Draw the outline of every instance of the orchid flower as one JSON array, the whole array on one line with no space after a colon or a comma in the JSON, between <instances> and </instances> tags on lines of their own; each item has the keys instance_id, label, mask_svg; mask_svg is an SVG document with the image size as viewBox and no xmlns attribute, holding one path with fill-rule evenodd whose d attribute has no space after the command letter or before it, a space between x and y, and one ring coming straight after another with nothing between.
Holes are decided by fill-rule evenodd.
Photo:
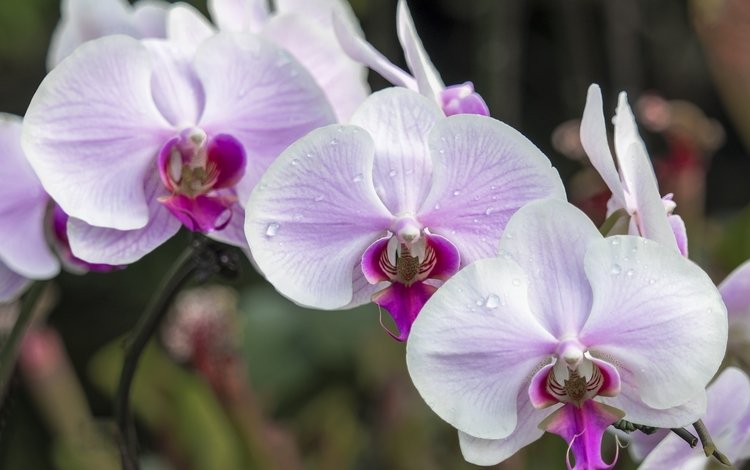
<instances>
[{"instance_id":1,"label":"orchid flower","mask_svg":"<svg viewBox=\"0 0 750 470\"><path fill-rule=\"evenodd\" d=\"M403 49L408 68L413 75L409 74L391 62L345 23L340 16L334 16L334 29L341 45L351 58L368 66L394 85L401 86L417 92L436 102L447 116L458 114L476 114L489 116L489 109L480 95L474 91L472 81L457 85L445 86L439 74L430 60L418 35L405 0L399 0L397 13L398 37Z\"/></svg>"},{"instance_id":2,"label":"orchid flower","mask_svg":"<svg viewBox=\"0 0 750 470\"><path fill-rule=\"evenodd\" d=\"M600 89L596 84L592 84L589 89L580 129L581 142L592 163L612 192L607 211L608 217L620 209L624 209L629 217L627 233L651 239L667 246L673 246L687 257L687 239L684 223L680 217L672 213L676 206L670 194L660 197L656 178L645 146L638 132L636 123L625 92L620 93L616 115L613 119L615 133L614 144L617 163L616 168L608 143Z\"/></svg>"},{"instance_id":3,"label":"orchid flower","mask_svg":"<svg viewBox=\"0 0 750 470\"><path fill-rule=\"evenodd\" d=\"M344 19L350 29L359 30L359 25L346 0L274 0L275 11L270 13L268 0L209 0L208 8L220 31L233 32L248 32L257 34L285 49L306 68L326 94L340 122L346 122L353 112L369 94L369 87L366 80L366 70L347 56L339 45L332 30L331 19L334 13ZM196 10L188 5L176 5L170 12L168 20L168 37L183 43L197 44L216 33L216 29Z\"/></svg>"},{"instance_id":4,"label":"orchid flower","mask_svg":"<svg viewBox=\"0 0 750 470\"><path fill-rule=\"evenodd\" d=\"M53 34L47 58L48 66L50 70L82 44L90 40L113 34L123 34L136 38L166 38L166 19L169 3L159 0L139 0L132 6L125 0L61 0L61 19Z\"/></svg>"},{"instance_id":5,"label":"orchid flower","mask_svg":"<svg viewBox=\"0 0 750 470\"><path fill-rule=\"evenodd\" d=\"M45 228L46 215L49 199L37 177L26 160L21 148L22 121L20 117L0 113L0 177L4 183L0 187L0 302L8 301L19 295L32 279L47 279L53 277L59 272L60 265L47 244Z\"/></svg>"},{"instance_id":6,"label":"orchid flower","mask_svg":"<svg viewBox=\"0 0 750 470\"><path fill-rule=\"evenodd\" d=\"M245 231L256 263L277 290L299 304L322 309L346 308L366 303L371 300L391 313L399 332L393 336L402 341L407 338L412 321L439 284L464 265L493 254L509 216L528 201L549 196L564 198L564 190L558 175L544 155L522 135L505 124L487 117L465 115L446 118L434 102L404 88L390 88L372 95L356 110L349 126L330 126L314 131L288 148L268 170L250 197Z\"/></svg>"},{"instance_id":7,"label":"orchid flower","mask_svg":"<svg viewBox=\"0 0 750 470\"><path fill-rule=\"evenodd\" d=\"M68 235L73 254L91 263L131 264L174 235L181 226L244 247L242 204L266 167L286 146L312 129L334 122L334 115L322 91L303 67L285 51L249 34L221 33L205 41L196 51L165 40L138 40L124 36L111 36L87 42L48 74L32 100L25 119L22 147L47 192L69 216Z\"/></svg>"},{"instance_id":8,"label":"orchid flower","mask_svg":"<svg viewBox=\"0 0 750 470\"><path fill-rule=\"evenodd\" d=\"M746 374L736 367L729 367L723 371L707 390L708 400L706 414L703 421L715 444L733 464L740 468L743 461L750 459L750 380ZM700 447L691 448L676 435L668 433L650 452L640 466L638 470L655 470L667 468L696 469L708 469L713 468ZM637 440L649 440L652 436L637 436Z\"/></svg>"},{"instance_id":9,"label":"orchid flower","mask_svg":"<svg viewBox=\"0 0 750 470\"><path fill-rule=\"evenodd\" d=\"M750 345L750 261L747 261L731 272L718 286L727 308L729 325L729 349L744 361L750 360L748 349Z\"/></svg>"},{"instance_id":10,"label":"orchid flower","mask_svg":"<svg viewBox=\"0 0 750 470\"><path fill-rule=\"evenodd\" d=\"M509 221L499 245L499 258L478 260L447 281L427 303L414 324L407 345L407 366L414 384L426 403L442 418L458 429L463 457L476 464L491 465L504 460L542 435L544 430L560 435L569 445L575 459L575 470L612 468L602 459L600 446L605 428L620 418L655 427L680 427L698 420L705 412L705 387L722 362L727 339L726 311L716 287L700 268L671 249L644 238L624 235L603 238L591 221L577 208L559 200L534 201L519 210Z\"/></svg>"}]
</instances>

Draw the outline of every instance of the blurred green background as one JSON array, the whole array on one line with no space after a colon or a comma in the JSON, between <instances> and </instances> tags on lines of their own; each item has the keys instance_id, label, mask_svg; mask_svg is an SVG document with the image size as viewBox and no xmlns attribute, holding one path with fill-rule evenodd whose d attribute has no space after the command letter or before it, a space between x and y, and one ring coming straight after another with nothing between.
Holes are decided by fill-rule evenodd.
<instances>
[{"instance_id":1,"label":"blurred green background","mask_svg":"<svg viewBox=\"0 0 750 470\"><path fill-rule=\"evenodd\" d=\"M557 166L572 198L595 217L602 217L601 182L592 180L587 165L576 159L575 129L560 125L581 117L588 83L599 82L605 95L605 116L613 115L618 91L628 91L632 104L646 94L655 100L640 106L643 132L666 192L675 191L678 208L691 229L691 257L708 269L717 281L750 255L750 160L747 153L749 119L742 110L750 92L750 42L723 32L743 29L717 13L729 3L750 4L720 0L691 4L677 0L616 2L601 0L410 0L409 4L427 51L448 85L472 80L495 117L513 125L535 142ZM404 348L381 330L377 306L371 305L350 311L318 312L304 310L282 298L245 261L243 277L231 284L234 291L217 293L227 306L193 324L170 319L160 341L144 355L134 397L141 451L147 468L226 469L239 468L384 469L444 469L473 468L460 457L455 431L429 411L410 383L404 361ZM61 337L94 418L95 431L55 428L55 418L38 405L37 383L16 374L0 411L0 469L85 468L84 458L106 449L113 436L111 397L118 369L123 335L133 326L163 274L188 241L185 232L138 263L110 274L62 275L55 281L56 301L47 322ZM0 111L22 115L45 73L45 58L50 35L60 15L57 0L0 0ZM396 0L351 0L368 39L389 58L404 65L395 30ZM555 436L548 436L500 466L507 469L564 468L565 443ZM66 390L48 390L65 409ZM181 343L169 344L181 327L190 330ZM667 125L657 119L662 109L673 110ZM387 86L381 78L371 73L373 90ZM634 468L623 451L617 468ZM194 5L205 12L205 2L193 1Z\"/></svg>"}]
</instances>

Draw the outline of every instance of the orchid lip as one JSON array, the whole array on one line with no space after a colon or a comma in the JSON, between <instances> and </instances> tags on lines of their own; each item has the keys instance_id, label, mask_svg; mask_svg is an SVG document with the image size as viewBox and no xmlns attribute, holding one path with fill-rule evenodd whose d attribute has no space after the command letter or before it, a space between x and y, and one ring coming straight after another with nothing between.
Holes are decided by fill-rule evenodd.
<instances>
[{"instance_id":1,"label":"orchid lip","mask_svg":"<svg viewBox=\"0 0 750 470\"><path fill-rule=\"evenodd\" d=\"M232 195L234 186L245 175L246 159L244 148L236 138L226 134L208 136L201 128L189 127L165 143L159 153L158 163L161 180L171 195L160 198L160 202L191 231L207 232L223 229L228 223L231 216L230 206L236 202L236 196Z\"/></svg>"}]
</instances>

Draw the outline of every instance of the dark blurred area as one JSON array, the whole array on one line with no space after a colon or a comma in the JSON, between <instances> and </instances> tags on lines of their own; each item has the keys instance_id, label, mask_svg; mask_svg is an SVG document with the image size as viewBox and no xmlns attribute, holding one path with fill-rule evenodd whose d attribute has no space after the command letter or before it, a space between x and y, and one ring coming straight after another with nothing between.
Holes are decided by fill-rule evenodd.
<instances>
[{"instance_id":1,"label":"dark blurred area","mask_svg":"<svg viewBox=\"0 0 750 470\"><path fill-rule=\"evenodd\" d=\"M613 116L619 91L627 91L665 192L674 192L678 212L686 219L691 237L691 256L718 280L750 255L750 156L750 104L750 70L750 43L731 31L750 31L750 2L677 0L616 2L603 0L409 0L409 4L424 45L447 85L471 80L487 102L493 116L519 129L548 155L566 183L571 199L597 219L603 217L607 194L600 194L602 183L577 152L577 121L582 115L588 84L598 82L604 94L605 116ZM316 312L303 309L282 298L245 262L243 276L227 289L200 292L217 300L204 306L198 299L178 307L142 360L133 400L145 468L228 469L238 468L385 469L439 469L474 468L462 460L455 431L431 412L410 384L402 346L380 330L378 306L370 305L350 311ZM85 468L83 456L98 455L101 469L113 462L112 401L124 335L132 328L161 278L190 238L185 232L136 264L112 273L77 275L64 273L55 280L55 301L47 320L55 353L45 355L43 346L36 357L50 374L67 370L55 361L67 351L71 367L66 379L81 382L58 390L48 375L17 371L0 410L0 469ZM51 33L60 15L56 0L0 0L0 111L22 115L45 73L45 59ZM395 63L405 65L396 34L396 0L350 0L369 41ZM547 436L500 466L505 469L563 468L566 444L556 436ZM52 396L66 412L90 414L85 428L59 426L70 418L38 405ZM370 73L373 90L389 85L379 76ZM624 450L616 468L634 468ZM201 11L206 12L205 2L192 1ZM729 18L720 11L732 3ZM613 448L614 437L604 442Z\"/></svg>"}]
</instances>

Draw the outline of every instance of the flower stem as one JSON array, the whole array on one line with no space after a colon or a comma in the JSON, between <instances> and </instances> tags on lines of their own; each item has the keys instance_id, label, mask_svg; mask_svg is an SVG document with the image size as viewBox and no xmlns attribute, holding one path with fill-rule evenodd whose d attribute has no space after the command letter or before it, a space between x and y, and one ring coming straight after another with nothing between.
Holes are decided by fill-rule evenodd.
<instances>
[{"instance_id":1,"label":"flower stem","mask_svg":"<svg viewBox=\"0 0 750 470\"><path fill-rule=\"evenodd\" d=\"M710 435L710 434L702 420L698 420L693 426L702 444L704 452L707 457L714 456L720 463L731 467L732 464L726 456L717 449Z\"/></svg>"},{"instance_id":2,"label":"flower stem","mask_svg":"<svg viewBox=\"0 0 750 470\"><path fill-rule=\"evenodd\" d=\"M4 396L16 362L21 342L33 319L36 305L47 285L47 281L38 281L33 283L31 287L23 298L20 312L9 335L3 344L0 353L0 402Z\"/></svg>"},{"instance_id":3,"label":"flower stem","mask_svg":"<svg viewBox=\"0 0 750 470\"><path fill-rule=\"evenodd\" d=\"M190 246L177 258L147 306L143 315L138 322L126 344L126 349L118 387L115 397L114 412L116 422L120 435L120 448L123 470L139 470L136 446L136 438L129 406L131 386L141 354L158 327L172 302L181 289L192 279L202 282L207 281L213 274L236 275L238 271L237 256L219 244L211 242L201 235L192 240Z\"/></svg>"},{"instance_id":4,"label":"flower stem","mask_svg":"<svg viewBox=\"0 0 750 470\"><path fill-rule=\"evenodd\" d=\"M670 430L689 444L692 449L698 444L698 439L690 432L683 428L671 428Z\"/></svg>"}]
</instances>

